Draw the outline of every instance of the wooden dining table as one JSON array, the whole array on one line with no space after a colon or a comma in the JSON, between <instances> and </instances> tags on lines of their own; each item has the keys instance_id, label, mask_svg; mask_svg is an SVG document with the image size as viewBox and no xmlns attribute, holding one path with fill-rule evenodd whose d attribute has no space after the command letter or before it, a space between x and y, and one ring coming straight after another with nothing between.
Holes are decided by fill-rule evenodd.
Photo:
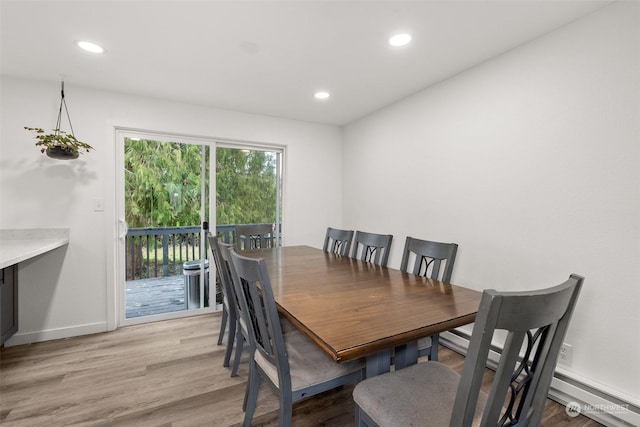
<instances>
[{"instance_id":1,"label":"wooden dining table","mask_svg":"<svg viewBox=\"0 0 640 427\"><path fill-rule=\"evenodd\" d=\"M474 322L482 294L478 291L345 257L306 246L292 246L242 251L245 256L264 259L269 275L279 312L337 362L341 363L366 358L366 377L389 371L392 354L397 369L417 362L417 340Z\"/></svg>"}]
</instances>

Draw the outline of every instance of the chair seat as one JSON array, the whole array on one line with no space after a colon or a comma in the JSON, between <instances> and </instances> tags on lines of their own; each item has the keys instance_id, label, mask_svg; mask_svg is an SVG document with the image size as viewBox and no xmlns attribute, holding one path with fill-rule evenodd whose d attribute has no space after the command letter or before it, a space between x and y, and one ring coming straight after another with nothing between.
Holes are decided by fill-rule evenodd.
<instances>
[{"instance_id":1,"label":"chair seat","mask_svg":"<svg viewBox=\"0 0 640 427\"><path fill-rule=\"evenodd\" d=\"M337 363L292 325L290 330L284 335L285 345L289 362L292 388L293 392L312 386L324 383L334 378L349 374L363 368L365 364L360 361L345 363ZM279 384L276 367L263 356L259 351L255 351L255 361L269 377L274 384Z\"/></svg>"},{"instance_id":2,"label":"chair seat","mask_svg":"<svg viewBox=\"0 0 640 427\"><path fill-rule=\"evenodd\" d=\"M425 362L413 365L406 368L367 379L356 386L353 392L354 401L374 421L381 426L417 426L428 425L432 427L449 427L460 376L456 371L438 362ZM478 407L484 407L487 395L481 392L478 401ZM480 425L480 417L474 421L474 425ZM483 411L477 411L478 415Z\"/></svg>"}]
</instances>

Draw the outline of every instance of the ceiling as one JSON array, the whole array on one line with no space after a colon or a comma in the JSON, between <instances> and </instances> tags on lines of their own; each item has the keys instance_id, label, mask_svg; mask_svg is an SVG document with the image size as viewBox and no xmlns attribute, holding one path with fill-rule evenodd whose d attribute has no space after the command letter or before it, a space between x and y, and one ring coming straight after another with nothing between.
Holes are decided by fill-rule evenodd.
<instances>
[{"instance_id":1,"label":"ceiling","mask_svg":"<svg viewBox=\"0 0 640 427\"><path fill-rule=\"evenodd\" d=\"M606 5L608 1L563 0L553 1L502 0L498 1L257 1L115 1L45 1L0 0L1 74L51 81L65 80L68 98L70 87L80 86L238 111L337 125L344 125L562 26ZM388 36L401 31L413 34L413 41L402 49L387 45ZM107 51L101 55L85 53L73 43L78 40L88 40L102 45ZM330 98L321 102L312 95L320 89L330 91Z\"/></svg>"}]
</instances>

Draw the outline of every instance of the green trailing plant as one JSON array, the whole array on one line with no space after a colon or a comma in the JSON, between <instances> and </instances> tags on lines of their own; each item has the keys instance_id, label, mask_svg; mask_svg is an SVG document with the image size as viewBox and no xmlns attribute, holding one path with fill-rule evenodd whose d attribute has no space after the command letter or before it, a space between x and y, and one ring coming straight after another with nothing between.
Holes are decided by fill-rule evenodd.
<instances>
[{"instance_id":1,"label":"green trailing plant","mask_svg":"<svg viewBox=\"0 0 640 427\"><path fill-rule=\"evenodd\" d=\"M90 145L77 139L72 133L68 133L59 129L54 129L52 133L45 133L45 130L41 128L27 127L25 125L24 129L35 132L35 137L38 141L34 144L40 147L41 152L45 153L47 149L53 149L58 148L71 154L76 155L84 152L88 152L94 148Z\"/></svg>"}]
</instances>

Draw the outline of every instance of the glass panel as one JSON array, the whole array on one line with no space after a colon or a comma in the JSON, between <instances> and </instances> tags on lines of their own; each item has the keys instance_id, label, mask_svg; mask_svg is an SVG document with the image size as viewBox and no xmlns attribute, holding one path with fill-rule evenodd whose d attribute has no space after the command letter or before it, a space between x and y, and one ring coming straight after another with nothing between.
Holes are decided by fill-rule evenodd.
<instances>
[{"instance_id":1,"label":"glass panel","mask_svg":"<svg viewBox=\"0 0 640 427\"><path fill-rule=\"evenodd\" d=\"M208 218L209 169L209 146L126 137L124 143L124 195L125 219L128 225L125 247L125 319L209 307L207 241L201 226L204 218Z\"/></svg>"},{"instance_id":2,"label":"glass panel","mask_svg":"<svg viewBox=\"0 0 640 427\"><path fill-rule=\"evenodd\" d=\"M278 151L269 151L258 149L222 147L216 147L216 214L217 234L227 243L236 243L235 226L239 224L268 224L272 226L275 238L274 245L281 245L281 161L282 153Z\"/></svg>"}]
</instances>

